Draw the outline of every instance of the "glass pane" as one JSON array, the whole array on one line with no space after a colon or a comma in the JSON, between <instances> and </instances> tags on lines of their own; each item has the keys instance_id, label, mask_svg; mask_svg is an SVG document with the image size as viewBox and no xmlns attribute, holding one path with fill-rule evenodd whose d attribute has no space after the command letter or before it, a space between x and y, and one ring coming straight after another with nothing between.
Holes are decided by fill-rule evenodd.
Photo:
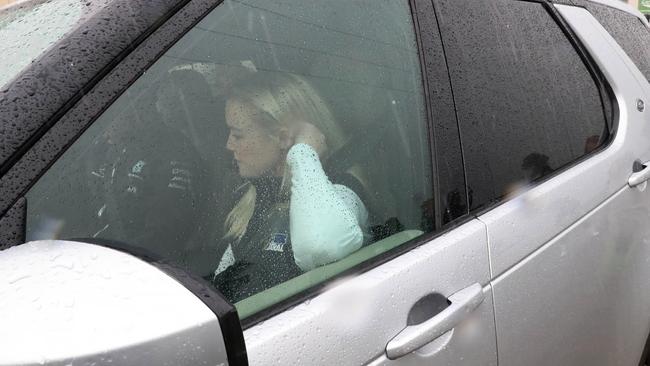
<instances>
[{"instance_id":1,"label":"glass pane","mask_svg":"<svg viewBox=\"0 0 650 366\"><path fill-rule=\"evenodd\" d=\"M164 55L103 114L28 193L28 239L91 237L118 241L148 249L186 267L214 283L233 303L264 291L272 291L243 305L250 314L433 229L431 170L418 55L407 1L311 1L227 1L219 6Z\"/></svg>"},{"instance_id":2,"label":"glass pane","mask_svg":"<svg viewBox=\"0 0 650 366\"><path fill-rule=\"evenodd\" d=\"M560 28L540 3L508 0L498 0L479 2L468 0L442 0L440 8L440 23L453 86L466 165L471 208L475 209L519 191L522 187L547 175L597 148L608 138L608 132L599 90L585 65Z\"/></svg>"}]
</instances>

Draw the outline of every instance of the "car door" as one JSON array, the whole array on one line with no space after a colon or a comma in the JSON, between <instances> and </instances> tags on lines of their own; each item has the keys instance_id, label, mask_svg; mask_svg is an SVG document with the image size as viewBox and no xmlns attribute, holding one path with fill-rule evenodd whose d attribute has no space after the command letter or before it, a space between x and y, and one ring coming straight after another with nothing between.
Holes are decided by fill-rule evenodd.
<instances>
[{"instance_id":1,"label":"car door","mask_svg":"<svg viewBox=\"0 0 650 366\"><path fill-rule=\"evenodd\" d=\"M487 225L500 365L591 365L638 364L649 332L647 287L649 248L647 244L648 197L644 173L649 154L646 106L648 82L607 32L585 8L529 2L498 0L479 3L464 1L438 1L437 8L454 89L470 190L474 192L472 207L481 222Z\"/></svg>"},{"instance_id":2,"label":"car door","mask_svg":"<svg viewBox=\"0 0 650 366\"><path fill-rule=\"evenodd\" d=\"M237 264L236 249L221 244L223 226L243 179L232 170L224 113L232 88L240 78L277 74L289 75L316 90L315 105L326 106L345 132L346 140L325 163L330 179L348 173L356 178L345 186L357 194L368 213L361 250L234 301L244 328L249 364L496 364L496 345L485 226L469 216L458 132L447 71L432 6L428 1L282 2L277 3L192 1L176 13L170 11L156 23L163 24L129 54L123 52L80 93L36 135L30 135L29 143L14 152L3 176L3 231L7 245L47 238L83 238L124 243L154 252L211 282L222 265ZM271 251L283 249L286 236L273 235ZM235 338L239 328L225 331Z\"/></svg>"}]
</instances>

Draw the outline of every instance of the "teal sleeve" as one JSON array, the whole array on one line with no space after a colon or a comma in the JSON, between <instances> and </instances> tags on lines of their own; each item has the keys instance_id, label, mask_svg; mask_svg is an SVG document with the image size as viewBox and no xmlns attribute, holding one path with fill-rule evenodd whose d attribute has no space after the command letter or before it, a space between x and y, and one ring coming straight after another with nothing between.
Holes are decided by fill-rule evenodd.
<instances>
[{"instance_id":1,"label":"teal sleeve","mask_svg":"<svg viewBox=\"0 0 650 366\"><path fill-rule=\"evenodd\" d=\"M317 154L311 146L301 143L293 146L288 152L287 161L291 174L290 225L290 233L295 262L302 270L307 271L323 265L337 261L362 247L368 219L368 213L363 203L355 192L342 185L332 184L323 169Z\"/></svg>"}]
</instances>

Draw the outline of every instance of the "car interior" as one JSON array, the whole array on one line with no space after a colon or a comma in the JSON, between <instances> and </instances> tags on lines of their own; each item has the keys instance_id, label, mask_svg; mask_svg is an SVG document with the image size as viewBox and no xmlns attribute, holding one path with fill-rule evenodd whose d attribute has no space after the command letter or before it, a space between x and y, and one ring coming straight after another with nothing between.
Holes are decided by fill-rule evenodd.
<instances>
[{"instance_id":1,"label":"car interior","mask_svg":"<svg viewBox=\"0 0 650 366\"><path fill-rule=\"evenodd\" d=\"M354 14L346 3L345 17L331 5L314 1L292 10L279 4L234 2L218 8L169 50L94 123L57 164L64 166L57 174L61 184L48 186L49 192L34 197L70 196L70 192L53 192L73 186L77 197L86 196L87 208L61 209L59 203L47 205L47 199L30 201L31 223L27 228L30 239L55 236L63 238L106 237L144 248L190 268L195 273L207 278L226 248L213 248L223 235L223 222L233 203L233 193L242 183L234 168L232 153L225 148L228 131L223 113L229 86L250 73L263 72L291 73L302 76L312 84L328 104L347 136L346 144L329 158L324 167L328 172L342 172L356 167L366 191L362 198L370 214L370 232L363 248L343 260L316 269L241 302L238 306L244 317L336 275L431 229L434 224L426 213L426 203L432 201L431 164L418 55L410 37L412 30L406 29L384 9L374 17L363 16L361 21L349 21ZM136 153L145 156L161 155L161 148L180 143L197 164L203 192L211 192L200 197L183 196L180 200L191 200L195 210L183 212L178 203L143 203L142 207L114 203L122 209L110 218L113 232L103 231L102 208L121 198L103 182L90 185L78 169L94 172L98 157ZM45 216L56 218L55 230L37 230ZM182 215L191 215L192 228L179 229ZM364 11L373 8L360 0L353 5ZM176 232L165 230L164 226L172 226ZM66 163L65 159L76 159L77 163ZM48 212L48 208L57 207L56 212ZM169 212L171 218L159 219ZM395 12L404 11L396 5Z\"/></svg>"}]
</instances>

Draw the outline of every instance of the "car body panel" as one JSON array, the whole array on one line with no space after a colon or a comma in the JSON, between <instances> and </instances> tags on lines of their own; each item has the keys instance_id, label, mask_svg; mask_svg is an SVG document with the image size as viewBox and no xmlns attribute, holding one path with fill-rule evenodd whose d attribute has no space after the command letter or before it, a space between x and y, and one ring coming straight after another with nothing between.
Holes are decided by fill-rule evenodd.
<instances>
[{"instance_id":1,"label":"car body panel","mask_svg":"<svg viewBox=\"0 0 650 366\"><path fill-rule=\"evenodd\" d=\"M638 363L649 330L650 299L647 280L650 275L650 227L646 224L650 213L650 192L631 188L623 188L600 206L521 262L493 281L500 365L632 365Z\"/></svg>"},{"instance_id":2,"label":"car body panel","mask_svg":"<svg viewBox=\"0 0 650 366\"><path fill-rule=\"evenodd\" d=\"M556 5L560 12L589 51L610 84L616 98L618 113L616 134L609 146L599 153L541 184L511 201L481 216L480 220L487 225L491 258L500 365L545 365L549 364L598 365L627 364L638 362L649 330L650 293L645 279L650 278L650 251L648 227L650 196L645 184L632 188L627 185L634 161L647 162L650 158L648 112L637 109L637 100L650 98L648 84L633 63L587 10L570 6Z\"/></svg>"},{"instance_id":3,"label":"car body panel","mask_svg":"<svg viewBox=\"0 0 650 366\"><path fill-rule=\"evenodd\" d=\"M477 282L484 285L489 276L485 228L480 222L473 220L460 227L371 270L335 284L318 296L244 331L250 365L280 364L285 365L313 364L326 365L359 365L368 363L398 365L425 365L434 362L444 364L469 364L496 365L496 348L491 297L487 298L468 319L467 329L425 346L418 351L390 363L384 356L386 344L407 325L407 316L413 304L426 295L437 292L447 297ZM487 286L484 291L489 294L490 290Z\"/></svg>"},{"instance_id":4,"label":"car body panel","mask_svg":"<svg viewBox=\"0 0 650 366\"><path fill-rule=\"evenodd\" d=\"M490 316L493 312L492 294L489 286L486 286L483 291L486 297L484 303L478 308L470 321L458 329L454 329L441 336L441 337L409 355L396 360L392 360L383 355L371 362L367 366L408 366L429 365L433 364L453 366L458 365L496 365L496 360L493 356L495 352L490 341L476 342L476 337L489 338L487 333L491 326ZM467 336L459 336L459 331L469 335Z\"/></svg>"},{"instance_id":5,"label":"car body panel","mask_svg":"<svg viewBox=\"0 0 650 366\"><path fill-rule=\"evenodd\" d=\"M5 330L0 334L3 350L0 359L1 365L36 364L69 364L74 358L74 363L108 363L120 365L151 364L195 365L220 360L227 363L225 346L218 318L199 298L180 283L157 268L131 255L97 245L68 241L35 241L4 250L0 258L0 308L11 311L0 311L0 319Z\"/></svg>"}]
</instances>

